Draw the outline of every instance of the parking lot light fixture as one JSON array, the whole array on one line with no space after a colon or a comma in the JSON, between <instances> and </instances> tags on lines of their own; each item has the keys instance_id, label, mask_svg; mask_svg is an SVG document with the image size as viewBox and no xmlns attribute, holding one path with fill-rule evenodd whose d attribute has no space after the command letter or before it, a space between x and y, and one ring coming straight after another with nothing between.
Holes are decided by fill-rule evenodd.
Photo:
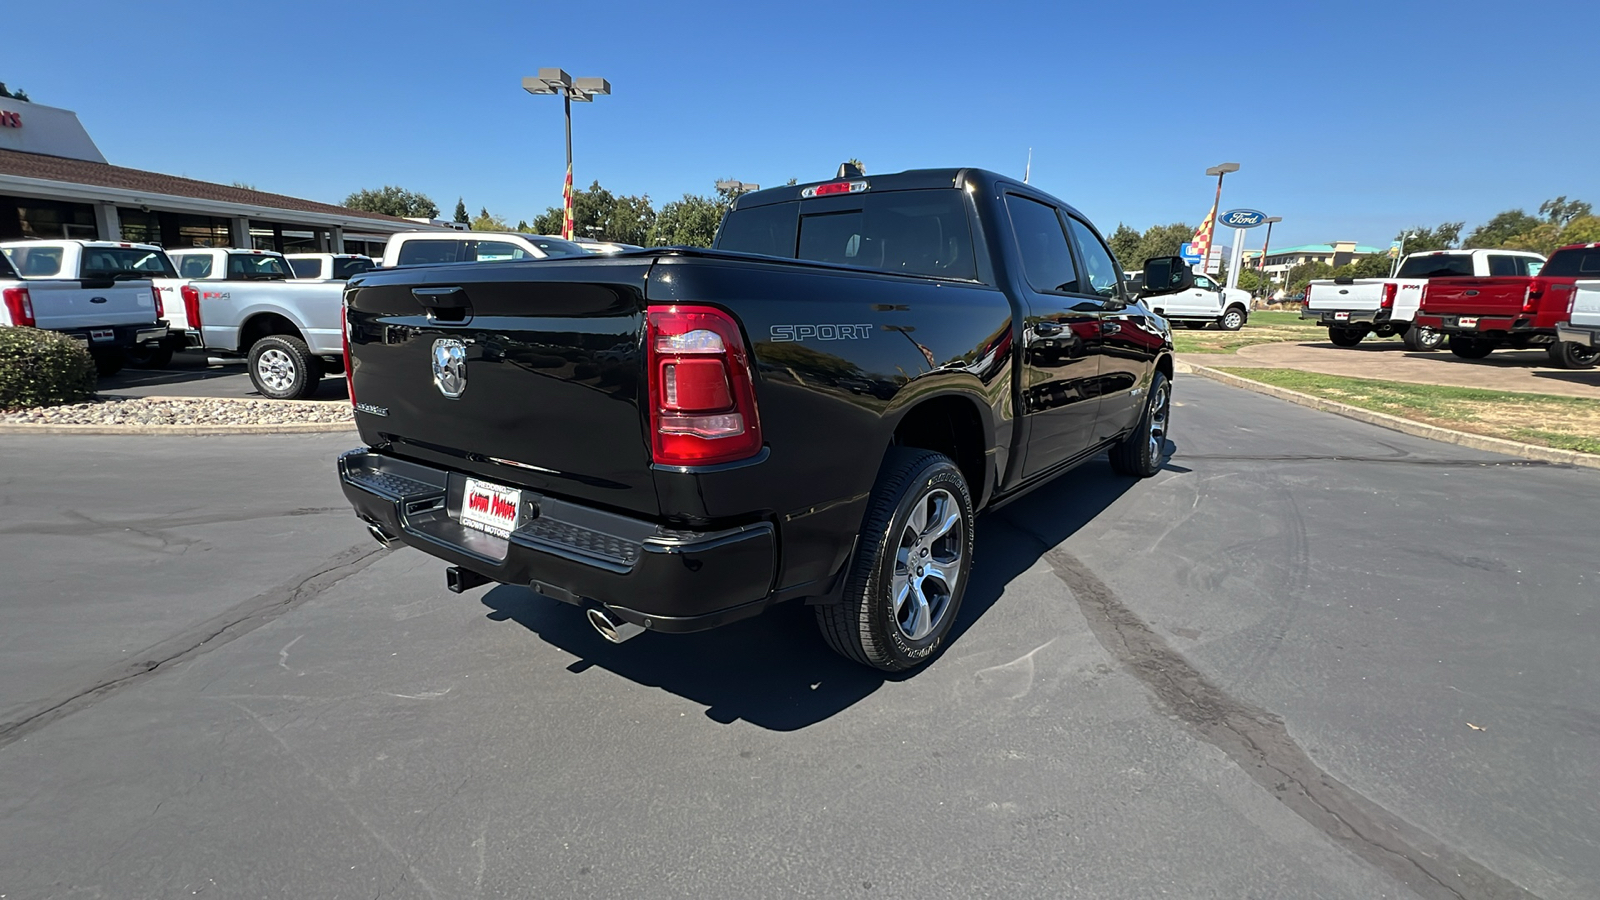
<instances>
[{"instance_id":1,"label":"parking lot light fixture","mask_svg":"<svg viewBox=\"0 0 1600 900\"><path fill-rule=\"evenodd\" d=\"M607 79L596 77L582 77L574 79L561 68L540 68L538 75L523 77L522 87L531 94L560 95L563 99L565 118L567 167L563 191L564 220L561 237L570 240L573 236L573 173L571 127L571 105L572 101L591 102L596 95L609 95L612 89Z\"/></svg>"}]
</instances>

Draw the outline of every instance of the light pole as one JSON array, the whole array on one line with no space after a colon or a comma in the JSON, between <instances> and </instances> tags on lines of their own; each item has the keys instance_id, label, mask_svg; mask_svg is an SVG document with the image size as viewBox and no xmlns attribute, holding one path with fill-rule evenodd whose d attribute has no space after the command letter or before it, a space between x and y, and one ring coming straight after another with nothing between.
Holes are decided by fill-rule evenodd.
<instances>
[{"instance_id":1,"label":"light pole","mask_svg":"<svg viewBox=\"0 0 1600 900\"><path fill-rule=\"evenodd\" d=\"M1240 167L1239 163L1225 163L1206 169L1206 176L1215 176L1219 179L1213 207L1203 226L1203 235L1197 235L1201 240L1196 241L1200 246L1202 272L1209 269L1209 255L1216 224L1216 216L1218 212L1223 179L1226 174L1239 171Z\"/></svg>"},{"instance_id":2,"label":"light pole","mask_svg":"<svg viewBox=\"0 0 1600 900\"><path fill-rule=\"evenodd\" d=\"M1419 237L1418 233L1413 232L1411 233L1402 233L1399 240L1399 244L1394 261L1391 267L1391 272L1389 277L1393 278L1397 274L1398 268L1404 256L1404 246L1407 239Z\"/></svg>"},{"instance_id":3,"label":"light pole","mask_svg":"<svg viewBox=\"0 0 1600 900\"><path fill-rule=\"evenodd\" d=\"M1282 221L1282 217L1269 217L1264 220L1267 225L1267 230L1264 242L1259 269L1264 275L1267 274L1265 270L1268 250L1270 246L1270 237L1273 224ZM1270 303L1271 290L1268 290L1268 299ZM1270 289L1270 276L1268 276L1269 280L1268 285Z\"/></svg>"},{"instance_id":4,"label":"light pole","mask_svg":"<svg viewBox=\"0 0 1600 900\"><path fill-rule=\"evenodd\" d=\"M592 102L594 95L610 95L610 85L606 79L597 77L572 78L564 70L557 68L541 68L538 75L522 78L522 87L531 94L558 94L563 97L565 116L567 166L563 192L564 214L562 237L570 240L573 236L573 173L571 127L571 103L575 100L579 102Z\"/></svg>"}]
</instances>

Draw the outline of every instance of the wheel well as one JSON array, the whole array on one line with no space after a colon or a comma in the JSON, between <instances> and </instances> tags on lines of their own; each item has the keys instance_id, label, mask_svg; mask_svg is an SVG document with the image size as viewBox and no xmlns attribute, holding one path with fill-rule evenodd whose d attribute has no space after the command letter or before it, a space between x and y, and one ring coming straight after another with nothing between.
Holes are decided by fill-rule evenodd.
<instances>
[{"instance_id":1,"label":"wheel well","mask_svg":"<svg viewBox=\"0 0 1600 900\"><path fill-rule=\"evenodd\" d=\"M241 326L239 348L241 352L248 352L250 347L262 338L269 335L278 334L304 339L298 328L287 317L274 313L261 313L251 317Z\"/></svg>"},{"instance_id":2,"label":"wheel well","mask_svg":"<svg viewBox=\"0 0 1600 900\"><path fill-rule=\"evenodd\" d=\"M1173 358L1169 355L1164 355L1159 358L1156 365L1156 369L1163 374L1170 384L1174 379L1174 369Z\"/></svg>"},{"instance_id":3,"label":"wheel well","mask_svg":"<svg viewBox=\"0 0 1600 900\"><path fill-rule=\"evenodd\" d=\"M937 451L951 457L966 478L975 503L981 502L986 484L985 459L986 442L983 421L975 404L961 397L946 396L928 399L908 411L897 426L893 441L894 445Z\"/></svg>"}]
</instances>

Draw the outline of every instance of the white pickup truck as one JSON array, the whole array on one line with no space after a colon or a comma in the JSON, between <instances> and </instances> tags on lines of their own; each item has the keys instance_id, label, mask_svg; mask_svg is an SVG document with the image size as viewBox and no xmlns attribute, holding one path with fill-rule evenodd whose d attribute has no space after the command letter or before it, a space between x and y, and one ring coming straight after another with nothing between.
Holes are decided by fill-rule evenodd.
<instances>
[{"instance_id":1,"label":"white pickup truck","mask_svg":"<svg viewBox=\"0 0 1600 900\"><path fill-rule=\"evenodd\" d=\"M421 231L399 233L389 236L381 263L384 268L458 262L489 262L566 257L583 257L589 255L580 245L560 238L531 234L486 232Z\"/></svg>"},{"instance_id":2,"label":"white pickup truck","mask_svg":"<svg viewBox=\"0 0 1600 900\"><path fill-rule=\"evenodd\" d=\"M160 297L151 277L172 273L172 267L159 248L129 243L20 241L0 245L0 293L5 303L0 325L27 326L61 332L86 344L101 375L110 375L122 368L129 352L159 344L168 334Z\"/></svg>"},{"instance_id":3,"label":"white pickup truck","mask_svg":"<svg viewBox=\"0 0 1600 900\"><path fill-rule=\"evenodd\" d=\"M343 373L342 300L344 281L292 282L293 273L284 255L272 251L224 248L186 248L170 252L178 272L198 293L198 304L190 310L190 345L216 354L244 356L248 361L248 373L258 392L271 399L302 399L311 397L323 375Z\"/></svg>"},{"instance_id":4,"label":"white pickup truck","mask_svg":"<svg viewBox=\"0 0 1600 900\"><path fill-rule=\"evenodd\" d=\"M1224 288L1208 276L1196 273L1194 277L1194 287L1186 291L1152 298L1151 305L1154 312L1189 329L1201 329L1213 323L1224 331L1237 331L1247 322L1250 305L1250 294L1244 290ZM1127 275L1136 296L1143 290L1143 272L1132 272Z\"/></svg>"},{"instance_id":5,"label":"white pickup truck","mask_svg":"<svg viewBox=\"0 0 1600 900\"><path fill-rule=\"evenodd\" d=\"M1600 348L1600 280L1576 281L1569 308L1568 321L1557 325L1558 341L1570 342L1591 348Z\"/></svg>"},{"instance_id":6,"label":"white pickup truck","mask_svg":"<svg viewBox=\"0 0 1600 900\"><path fill-rule=\"evenodd\" d=\"M293 281L345 281L354 276L373 269L376 263L365 255L320 253L296 253L285 257L293 273Z\"/></svg>"},{"instance_id":7,"label":"white pickup truck","mask_svg":"<svg viewBox=\"0 0 1600 900\"><path fill-rule=\"evenodd\" d=\"M1429 251L1407 255L1392 278L1315 280L1308 284L1300 318L1314 320L1328 327L1330 342L1340 347L1355 347L1369 334L1385 337L1401 334L1407 348L1416 351L1433 351L1441 346L1445 336L1435 329L1413 324L1429 277L1467 276L1536 275L1546 258L1536 253L1505 250L1464 249Z\"/></svg>"}]
</instances>

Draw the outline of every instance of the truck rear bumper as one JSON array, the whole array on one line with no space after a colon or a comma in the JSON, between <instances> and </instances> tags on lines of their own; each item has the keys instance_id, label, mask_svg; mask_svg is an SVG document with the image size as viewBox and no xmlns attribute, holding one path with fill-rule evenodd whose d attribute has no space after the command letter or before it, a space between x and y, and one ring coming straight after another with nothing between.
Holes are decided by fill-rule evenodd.
<instances>
[{"instance_id":1,"label":"truck rear bumper","mask_svg":"<svg viewBox=\"0 0 1600 900\"><path fill-rule=\"evenodd\" d=\"M1600 326L1592 327L1562 323L1557 326L1557 339L1562 342L1569 342L1589 347L1600 347Z\"/></svg>"},{"instance_id":2,"label":"truck rear bumper","mask_svg":"<svg viewBox=\"0 0 1600 900\"><path fill-rule=\"evenodd\" d=\"M133 326L123 325L100 328L83 328L64 330L60 332L85 345L91 350L116 348L125 349L146 343L159 342L168 336L168 327L163 321L153 324Z\"/></svg>"},{"instance_id":3,"label":"truck rear bumper","mask_svg":"<svg viewBox=\"0 0 1600 900\"><path fill-rule=\"evenodd\" d=\"M1430 314L1419 314L1416 319L1417 324L1450 334L1473 334L1500 335L1513 334L1535 336L1541 334L1550 334L1549 329L1534 328L1527 318L1488 315Z\"/></svg>"},{"instance_id":4,"label":"truck rear bumper","mask_svg":"<svg viewBox=\"0 0 1600 900\"><path fill-rule=\"evenodd\" d=\"M1342 326L1364 324L1369 325L1382 324L1390 319L1390 311L1386 309L1370 310L1316 310L1302 308L1299 318L1313 320L1323 325Z\"/></svg>"},{"instance_id":5,"label":"truck rear bumper","mask_svg":"<svg viewBox=\"0 0 1600 900\"><path fill-rule=\"evenodd\" d=\"M337 464L342 488L358 516L391 538L501 583L527 586L554 599L580 606L604 605L621 618L655 631L682 633L707 629L762 612L771 598L777 558L777 540L772 524L763 522L713 531L681 530L523 491L523 502L534 510L505 538L463 525L458 518L467 475L391 457L368 449L355 449L341 456Z\"/></svg>"}]
</instances>

